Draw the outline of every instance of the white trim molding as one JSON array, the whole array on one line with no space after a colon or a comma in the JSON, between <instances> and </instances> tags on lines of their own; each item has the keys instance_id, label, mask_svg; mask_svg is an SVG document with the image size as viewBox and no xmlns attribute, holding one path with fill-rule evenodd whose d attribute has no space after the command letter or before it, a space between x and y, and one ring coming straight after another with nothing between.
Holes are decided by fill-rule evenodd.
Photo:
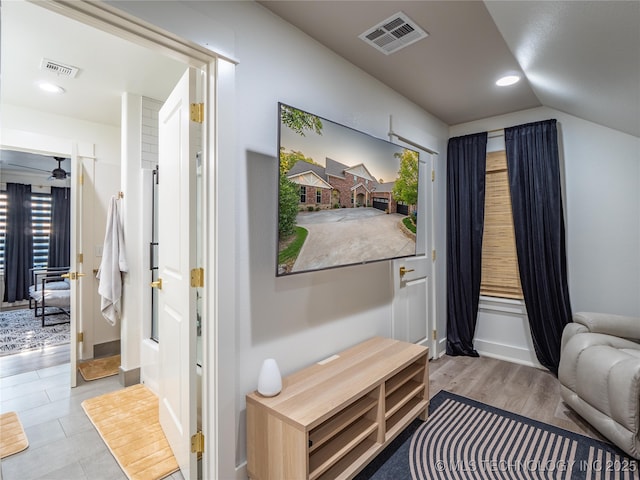
<instances>
[{"instance_id":1,"label":"white trim molding","mask_svg":"<svg viewBox=\"0 0 640 480\"><path fill-rule=\"evenodd\" d=\"M495 358L538 368L542 368L536 357L531 336L526 308L523 300L481 296L474 340L474 346L480 355Z\"/></svg>"}]
</instances>

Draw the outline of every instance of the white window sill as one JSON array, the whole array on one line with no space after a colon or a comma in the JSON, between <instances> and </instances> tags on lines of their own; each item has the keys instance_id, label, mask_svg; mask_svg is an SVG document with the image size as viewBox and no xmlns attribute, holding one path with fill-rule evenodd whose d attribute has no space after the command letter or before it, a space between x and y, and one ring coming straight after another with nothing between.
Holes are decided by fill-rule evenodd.
<instances>
[{"instance_id":1,"label":"white window sill","mask_svg":"<svg viewBox=\"0 0 640 480\"><path fill-rule=\"evenodd\" d=\"M479 305L479 311L488 312L496 312L514 315L519 315L526 316L526 308L523 300L497 297L484 296L480 296Z\"/></svg>"}]
</instances>

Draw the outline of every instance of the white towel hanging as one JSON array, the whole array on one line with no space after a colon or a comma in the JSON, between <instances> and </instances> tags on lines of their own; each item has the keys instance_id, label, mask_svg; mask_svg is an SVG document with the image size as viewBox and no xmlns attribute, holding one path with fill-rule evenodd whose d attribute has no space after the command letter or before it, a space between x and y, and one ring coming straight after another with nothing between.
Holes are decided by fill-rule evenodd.
<instances>
[{"instance_id":1,"label":"white towel hanging","mask_svg":"<svg viewBox=\"0 0 640 480\"><path fill-rule=\"evenodd\" d=\"M128 271L128 267L125 255L124 237L119 214L118 199L112 195L107 216L106 230L100 267L96 276L99 280L98 292L101 296L101 310L104 317L110 325L115 325L121 314L122 280L121 274Z\"/></svg>"}]
</instances>

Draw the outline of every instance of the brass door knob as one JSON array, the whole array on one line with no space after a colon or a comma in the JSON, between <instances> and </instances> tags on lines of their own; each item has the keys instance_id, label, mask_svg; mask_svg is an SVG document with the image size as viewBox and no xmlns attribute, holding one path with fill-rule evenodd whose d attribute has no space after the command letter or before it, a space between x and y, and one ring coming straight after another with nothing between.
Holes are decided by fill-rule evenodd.
<instances>
[{"instance_id":1,"label":"brass door knob","mask_svg":"<svg viewBox=\"0 0 640 480\"><path fill-rule=\"evenodd\" d=\"M150 285L153 289L154 288L162 289L162 280L163 279L159 278L157 280L150 283Z\"/></svg>"},{"instance_id":2,"label":"brass door knob","mask_svg":"<svg viewBox=\"0 0 640 480\"><path fill-rule=\"evenodd\" d=\"M408 269L403 266L401 266L399 270L400 276L402 277L407 273L412 272L415 270L413 269Z\"/></svg>"},{"instance_id":3,"label":"brass door knob","mask_svg":"<svg viewBox=\"0 0 640 480\"><path fill-rule=\"evenodd\" d=\"M82 277L86 275L84 273L74 272L67 272L69 273L62 274L61 277L64 278L72 280L76 280L80 277Z\"/></svg>"}]
</instances>

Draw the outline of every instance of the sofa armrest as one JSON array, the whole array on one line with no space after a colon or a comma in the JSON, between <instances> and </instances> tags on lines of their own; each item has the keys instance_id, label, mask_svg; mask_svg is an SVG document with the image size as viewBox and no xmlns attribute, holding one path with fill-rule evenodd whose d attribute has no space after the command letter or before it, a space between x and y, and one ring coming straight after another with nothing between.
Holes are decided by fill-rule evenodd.
<instances>
[{"instance_id":1,"label":"sofa armrest","mask_svg":"<svg viewBox=\"0 0 640 480\"><path fill-rule=\"evenodd\" d=\"M636 317L590 312L580 312L573 315L573 322L577 323L584 326L592 333L601 333L629 339L640 339L640 317Z\"/></svg>"}]
</instances>

